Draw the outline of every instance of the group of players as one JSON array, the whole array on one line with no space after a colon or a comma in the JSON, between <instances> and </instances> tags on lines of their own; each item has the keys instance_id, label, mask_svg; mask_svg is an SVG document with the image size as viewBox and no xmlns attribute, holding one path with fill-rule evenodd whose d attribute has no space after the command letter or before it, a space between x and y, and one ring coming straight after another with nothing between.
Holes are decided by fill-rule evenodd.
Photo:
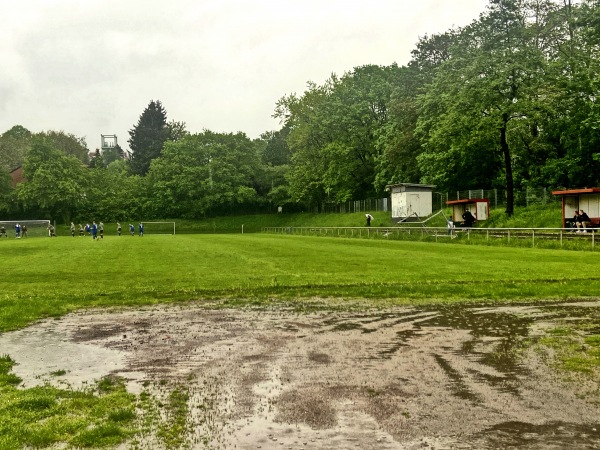
<instances>
[{"instance_id":1,"label":"group of players","mask_svg":"<svg viewBox=\"0 0 600 450\"><path fill-rule=\"evenodd\" d=\"M82 224L78 224L79 236L92 236L94 240L99 239L103 239L104 235L104 225L102 222L96 223L94 220L91 226L88 222L84 227ZM27 237L28 230L27 225L17 223L15 226L15 238L23 238ZM48 237L56 237L55 228L52 224L48 224ZM4 224L0 224L0 238L3 237L8 238L7 230ZM141 221L138 226L138 234L141 238L144 234L144 225ZM136 229L134 225L130 223L128 227L130 235L134 237ZM72 221L70 225L70 231L73 238L76 234L76 226ZM120 223L117 223L117 233L120 237L122 232L122 227Z\"/></svg>"},{"instance_id":2,"label":"group of players","mask_svg":"<svg viewBox=\"0 0 600 450\"><path fill-rule=\"evenodd\" d=\"M96 223L94 220L91 225L88 223L84 226L80 223L78 226L78 232L80 237L87 235L87 236L91 236L95 240L104 238L104 226L103 222ZM141 221L138 225L138 235L143 238L144 232L144 225ZM73 238L76 234L76 226L72 221L70 225L70 231ZM135 226L130 223L128 227L130 235L133 236L135 235ZM116 226L118 236L121 236L122 232L122 227L121 223L117 222Z\"/></svg>"},{"instance_id":3,"label":"group of players","mask_svg":"<svg viewBox=\"0 0 600 450\"><path fill-rule=\"evenodd\" d=\"M21 225L19 223L15 224L15 236L16 238L27 237L28 228L25 224ZM8 238L5 225L4 224L0 224L0 237L4 237Z\"/></svg>"}]
</instances>

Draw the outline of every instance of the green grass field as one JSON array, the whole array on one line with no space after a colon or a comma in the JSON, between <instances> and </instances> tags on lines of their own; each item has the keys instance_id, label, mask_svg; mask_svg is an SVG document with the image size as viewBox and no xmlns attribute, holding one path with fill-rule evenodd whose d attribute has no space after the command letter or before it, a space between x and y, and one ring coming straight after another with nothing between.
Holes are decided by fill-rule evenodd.
<instances>
[{"instance_id":1,"label":"green grass field","mask_svg":"<svg viewBox=\"0 0 600 450\"><path fill-rule=\"evenodd\" d=\"M7 239L0 242L3 266L0 288L0 331L16 329L43 317L61 315L79 308L99 306L137 306L156 302L219 299L230 305L270 303L274 300L296 303L300 308L303 300L314 296L350 299L368 299L369 304L381 305L459 301L503 301L561 299L600 295L600 277L593 253L582 252L432 243L255 234L204 235L108 236L102 241L76 237Z\"/></svg>"}]
</instances>

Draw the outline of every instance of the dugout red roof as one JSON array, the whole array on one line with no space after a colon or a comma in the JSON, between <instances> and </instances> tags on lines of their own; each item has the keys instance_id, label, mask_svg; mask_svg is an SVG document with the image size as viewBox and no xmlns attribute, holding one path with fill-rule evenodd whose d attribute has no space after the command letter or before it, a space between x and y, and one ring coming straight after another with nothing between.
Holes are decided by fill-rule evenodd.
<instances>
[{"instance_id":1,"label":"dugout red roof","mask_svg":"<svg viewBox=\"0 0 600 450\"><path fill-rule=\"evenodd\" d=\"M597 187L593 188L586 188L578 189L562 190L552 191L553 196L554 195L570 195L589 194L600 193L600 187Z\"/></svg>"},{"instance_id":2,"label":"dugout red roof","mask_svg":"<svg viewBox=\"0 0 600 450\"><path fill-rule=\"evenodd\" d=\"M472 198L470 199L463 199L448 201L446 203L447 205L462 204L467 204L483 202L489 202L489 199L479 198Z\"/></svg>"}]
</instances>

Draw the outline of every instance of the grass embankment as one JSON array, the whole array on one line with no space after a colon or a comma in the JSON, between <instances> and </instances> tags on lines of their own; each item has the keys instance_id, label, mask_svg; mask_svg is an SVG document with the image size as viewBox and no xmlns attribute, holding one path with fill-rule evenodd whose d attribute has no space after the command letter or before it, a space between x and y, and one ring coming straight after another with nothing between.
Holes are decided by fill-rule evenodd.
<instances>
[{"instance_id":1,"label":"grass embankment","mask_svg":"<svg viewBox=\"0 0 600 450\"><path fill-rule=\"evenodd\" d=\"M524 208L517 208L512 216L508 216L505 212L503 207L490 210L490 219L484 222L478 223L479 226L491 228L562 228L561 204L556 202L544 204L534 205Z\"/></svg>"},{"instance_id":2,"label":"grass embankment","mask_svg":"<svg viewBox=\"0 0 600 450\"><path fill-rule=\"evenodd\" d=\"M210 234L241 233L242 229L247 233L260 232L263 227L364 227L366 223L364 211L357 213L322 213L262 214L238 216L225 216L195 220L177 219L163 219L176 222L176 234ZM561 211L559 203L554 202L543 205L535 205L525 208L516 208L513 216L507 216L503 208L495 208L490 211L490 219L477 223L476 227L495 227L499 228L530 227L538 228L551 227L557 228L561 227ZM368 211L375 217L371 224L374 227L390 227L394 226L390 212L376 211ZM427 226L438 227L446 227L444 216L440 215L427 222ZM116 235L116 223L105 223L107 236ZM69 236L69 225L58 225L57 231L60 236ZM123 233L128 234L127 226L129 222L123 222ZM451 216L451 208L444 208L445 216ZM170 225L161 225L166 232ZM138 220L132 222L136 227L136 233ZM154 226L150 224L147 229Z\"/></svg>"},{"instance_id":3,"label":"grass embankment","mask_svg":"<svg viewBox=\"0 0 600 450\"><path fill-rule=\"evenodd\" d=\"M251 233L260 232L263 227L300 227L304 226L343 227L361 227L366 225L365 213L329 214L305 213L297 213L293 214L264 214L237 216L226 216L194 220L178 219L163 219L176 222L176 234L211 234L242 233L242 227L245 233ZM373 212L374 219L371 226L392 226L391 212ZM116 235L116 223L105 223L106 236ZM57 225L57 231L60 236L70 236L69 225ZM123 223L123 234L128 234L128 223ZM151 232L152 227L157 225L147 224L147 232ZM160 225L165 232L169 230L169 225ZM133 222L136 227L136 234L138 221Z\"/></svg>"}]
</instances>

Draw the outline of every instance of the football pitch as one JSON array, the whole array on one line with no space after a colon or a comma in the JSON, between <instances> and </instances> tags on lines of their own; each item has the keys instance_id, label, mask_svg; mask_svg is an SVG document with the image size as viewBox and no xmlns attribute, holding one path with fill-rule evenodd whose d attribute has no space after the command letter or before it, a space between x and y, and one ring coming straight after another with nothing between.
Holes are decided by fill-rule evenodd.
<instances>
[{"instance_id":1,"label":"football pitch","mask_svg":"<svg viewBox=\"0 0 600 450\"><path fill-rule=\"evenodd\" d=\"M219 302L227 306L283 302L302 308L306 299L316 298L340 301L358 301L370 306L382 306L452 302L551 300L600 296L600 286L597 262L589 252L384 241L379 240L270 235L265 234L215 235L184 235L108 236L95 242L89 237L6 239L0 241L2 264L0 283L0 331L16 329L43 317L59 316L78 309L100 306L138 306L156 303L193 300Z\"/></svg>"},{"instance_id":2,"label":"football pitch","mask_svg":"<svg viewBox=\"0 0 600 450\"><path fill-rule=\"evenodd\" d=\"M599 314L600 280L592 252L396 241L260 234L108 236L95 242L89 237L1 239L2 269L0 285L0 449L75 447L80 448L283 448L376 448L442 447L499 448L553 442L557 448L595 446L600 443L597 380L600 357ZM558 375L566 372L575 383L564 383Z\"/></svg>"}]
</instances>

